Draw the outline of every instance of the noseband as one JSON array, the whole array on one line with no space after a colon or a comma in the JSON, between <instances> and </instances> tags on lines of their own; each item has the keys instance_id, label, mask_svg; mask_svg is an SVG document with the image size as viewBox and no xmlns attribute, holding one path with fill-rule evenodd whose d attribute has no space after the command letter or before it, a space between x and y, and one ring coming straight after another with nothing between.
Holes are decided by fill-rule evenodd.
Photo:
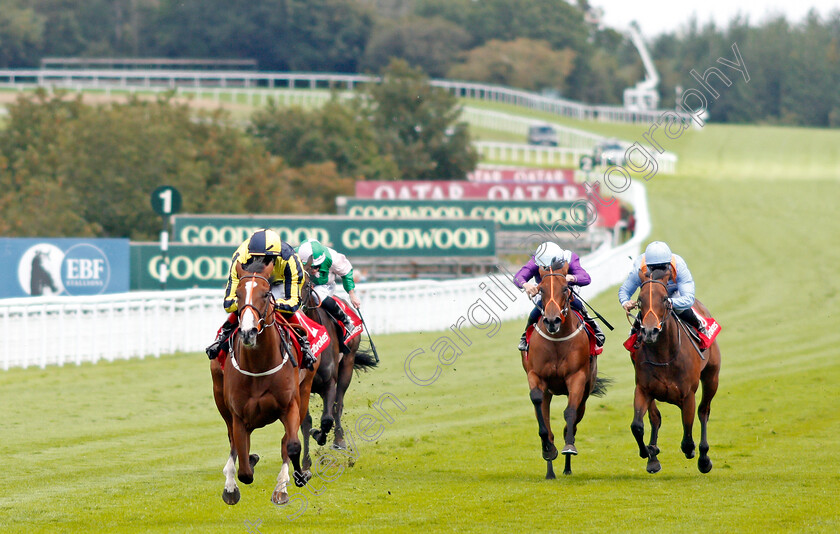
<instances>
[{"instance_id":1,"label":"noseband","mask_svg":"<svg viewBox=\"0 0 840 534\"><path fill-rule=\"evenodd\" d=\"M251 279L255 278L265 281L269 286L268 296L265 309L261 312L252 303L247 303L237 309L241 323L241 315L243 311L249 308L252 308L260 319L257 325L258 329L258 334L262 332L265 327L272 326L275 322L276 318L274 313L275 305L275 299L273 293L271 293L271 282L265 277L255 274L251 274L240 277L240 283L246 279ZM271 317L271 322L266 321L269 314Z\"/></svg>"},{"instance_id":2,"label":"noseband","mask_svg":"<svg viewBox=\"0 0 840 534\"><path fill-rule=\"evenodd\" d=\"M673 312L673 308L667 300L665 305L666 309L664 316L660 319L658 315L653 311L651 306L652 302L652 286L651 289L651 295L649 299L648 309L641 318L640 325L642 325L648 314L653 314L655 319L657 320L657 324L656 328L662 329L664 324L668 318ZM644 281L640 286L640 294L645 285L655 283L662 285L666 290L666 296L667 294L667 285L660 280L651 280Z\"/></svg>"},{"instance_id":3,"label":"noseband","mask_svg":"<svg viewBox=\"0 0 840 534\"><path fill-rule=\"evenodd\" d=\"M561 324L564 323L569 312L570 302L571 287L567 285L564 290L566 297L565 305L561 306L554 297L553 284L554 279L552 277L566 277L562 274L551 271L542 278L544 279L549 279L549 301L543 305L543 316L548 305L553 302L557 305L560 310Z\"/></svg>"}]
</instances>

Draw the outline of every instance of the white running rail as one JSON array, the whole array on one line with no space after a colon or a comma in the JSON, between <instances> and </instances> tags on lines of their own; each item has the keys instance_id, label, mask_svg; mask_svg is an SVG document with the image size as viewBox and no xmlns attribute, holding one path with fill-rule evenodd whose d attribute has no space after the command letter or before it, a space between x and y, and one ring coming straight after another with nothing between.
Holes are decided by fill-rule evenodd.
<instances>
[{"instance_id":1,"label":"white running rail","mask_svg":"<svg viewBox=\"0 0 840 534\"><path fill-rule=\"evenodd\" d=\"M0 351L0 367L5 370L15 367L58 365L161 355L177 352L201 352L212 340L225 315L222 309L222 290L194 290L142 292L85 297L37 297L0 300L0 324L5 335ZM496 275L500 283L508 285L518 298L506 301L507 309L503 311L485 294L489 287L498 296L502 295L488 276L448 281L409 281L360 284L357 289L363 304L362 310L371 333L377 335L404 332L431 332L446 330L462 316L467 318L470 307L481 298L501 321L520 318L530 311L532 304L502 275ZM582 264L592 276L593 283L582 289L582 296L588 299L624 280L631 267L630 256L637 256L651 229L644 186L636 181L619 197L634 206L636 218L636 234L630 241L616 248L605 245L582 259ZM477 322L486 321L486 314L475 318Z\"/></svg>"}]
</instances>

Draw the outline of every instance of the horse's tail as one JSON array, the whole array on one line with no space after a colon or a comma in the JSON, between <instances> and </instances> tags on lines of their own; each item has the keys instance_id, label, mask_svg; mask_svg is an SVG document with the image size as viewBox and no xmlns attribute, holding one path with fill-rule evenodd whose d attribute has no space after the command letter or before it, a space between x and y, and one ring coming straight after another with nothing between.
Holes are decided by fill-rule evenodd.
<instances>
[{"instance_id":1,"label":"horse's tail","mask_svg":"<svg viewBox=\"0 0 840 534\"><path fill-rule=\"evenodd\" d=\"M605 377L597 377L593 388L591 392L591 396L601 397L605 396L607 388L615 381L611 378Z\"/></svg>"},{"instance_id":2,"label":"horse's tail","mask_svg":"<svg viewBox=\"0 0 840 534\"><path fill-rule=\"evenodd\" d=\"M359 371L367 371L378 367L378 363L370 350L360 348L355 354L354 361L354 370Z\"/></svg>"}]
</instances>

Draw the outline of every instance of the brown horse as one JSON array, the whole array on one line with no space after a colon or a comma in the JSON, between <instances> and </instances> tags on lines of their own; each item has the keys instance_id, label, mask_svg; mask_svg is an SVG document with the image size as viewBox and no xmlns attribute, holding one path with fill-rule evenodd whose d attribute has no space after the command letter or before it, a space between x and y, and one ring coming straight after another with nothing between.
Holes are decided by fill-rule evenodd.
<instances>
[{"instance_id":1,"label":"brown horse","mask_svg":"<svg viewBox=\"0 0 840 534\"><path fill-rule=\"evenodd\" d=\"M340 330L330 314L320 307L318 296L314 293L312 283L307 275L301 296L301 300L306 311L306 315L326 328L330 337L330 345L321 353L319 367L310 388L312 392L321 395L323 407L319 430L312 430L312 418L308 411L304 415L302 421L303 443L303 457L302 466L306 473L312 465L309 453L309 435L313 437L320 446L326 443L328 433L335 425L334 449L345 449L344 432L341 425L344 403L344 397L351 381L354 370L365 370L376 367L376 362L368 352L359 350L361 338L357 337L351 340L344 348L347 352L343 352L341 343L339 343Z\"/></svg>"},{"instance_id":2,"label":"brown horse","mask_svg":"<svg viewBox=\"0 0 840 534\"><path fill-rule=\"evenodd\" d=\"M271 500L276 504L283 504L289 501L287 490L290 458L294 466L295 485L302 486L307 481L300 468L301 445L298 436L300 421L300 402L298 384L298 371L292 362L294 356L275 325L275 305L271 290L270 276L273 265L265 256L258 256L244 268L237 263L236 269L240 282L236 294L240 326L232 341L228 361L223 371L217 358L211 361L214 397L217 407L227 426L231 453L223 471L226 481L222 496L226 504L236 504L241 496L234 477L235 464L238 457L238 479L245 484L253 482L254 466L260 458L255 454L249 456L251 432L280 419L286 431L282 441L283 464Z\"/></svg>"},{"instance_id":3,"label":"brown horse","mask_svg":"<svg viewBox=\"0 0 840 534\"><path fill-rule=\"evenodd\" d=\"M571 289L565 278L568 271L568 263L557 262L548 270L540 268L541 281L538 288L544 307L543 315L536 324L528 352L522 352L522 364L527 374L531 400L535 409L542 446L542 456L547 462L547 479L555 478L552 462L558 455L550 425L550 405L553 395L568 395L568 403L563 415L566 425L564 429L565 445L561 453L565 456L564 474L571 475L571 456L578 454L575 444L575 437L578 423L582 420L589 395L604 396L607 381L597 378L597 358L590 356L589 343L583 321L575 314L570 312Z\"/></svg>"},{"instance_id":4,"label":"brown horse","mask_svg":"<svg viewBox=\"0 0 840 534\"><path fill-rule=\"evenodd\" d=\"M635 379L634 418L630 427L638 445L640 457L648 459L646 470L654 474L662 469L657 457L660 450L657 445L658 432L661 424L661 415L656 405L657 400L676 405L681 409L684 433L680 448L687 458L694 458L695 446L692 434L696 393L699 383L703 385L698 414L701 424L700 454L697 468L703 473L708 473L713 467L708 455L707 426L711 402L717 390L721 359L719 347L716 341L702 354L691 339L686 326L678 320L668 299L667 284L672 275L670 268L651 272L640 286L638 303L641 317L639 338L642 343L634 352ZM643 417L648 409L651 426L650 444L645 447ZM695 306L704 317L711 317L710 312L696 299Z\"/></svg>"}]
</instances>

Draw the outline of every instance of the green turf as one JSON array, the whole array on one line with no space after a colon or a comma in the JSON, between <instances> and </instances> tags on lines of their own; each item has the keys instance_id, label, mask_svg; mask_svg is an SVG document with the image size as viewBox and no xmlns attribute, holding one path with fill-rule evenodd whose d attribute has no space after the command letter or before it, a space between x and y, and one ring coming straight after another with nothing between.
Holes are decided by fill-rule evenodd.
<instances>
[{"instance_id":1,"label":"green turf","mask_svg":"<svg viewBox=\"0 0 840 534\"><path fill-rule=\"evenodd\" d=\"M840 364L838 360L840 297L837 202L840 197L837 131L713 125L678 139L672 149L680 155L680 175L657 175L647 184L655 229L650 239L664 239L689 262L701 297L723 325L721 387L712 407L709 435L714 470L703 476L679 451L681 431L677 408L663 405L661 474L647 475L631 434L633 375L622 343L627 327L612 290L592 301L616 327L600 360L601 373L615 380L605 399L591 399L579 432L572 476L546 482L535 420L515 346L521 323L508 323L491 339L483 331L468 331L472 345L429 386L419 387L404 376L405 356L418 347L427 352L415 360L417 373L432 373L434 358L430 346L440 333L377 336L383 368L354 378L347 400L346 427L365 414L378 415L373 405L384 392L393 394L406 406L403 412L387 403L392 420L372 444L356 437L357 457L353 464L339 452L319 451L340 458L345 471L333 481L312 480L317 495L295 488L294 495L308 496L307 510L291 522L292 509L274 507L269 500L279 468L280 427L257 430L251 448L262 455L253 486L242 486L242 502L231 508L221 501L226 445L225 428L213 405L206 359L202 354L177 354L154 359L0 373L4 418L0 451L8 466L0 503L0 532L243 532L260 520L259 532L530 531L669 532L835 532L840 530L840 409ZM591 130L630 139L640 126L589 124ZM558 432L565 398L556 398L553 421ZM461 308L440 310L454 321L469 308L466 301Z\"/></svg>"},{"instance_id":2,"label":"green turf","mask_svg":"<svg viewBox=\"0 0 840 534\"><path fill-rule=\"evenodd\" d=\"M824 241L840 231L833 204L840 196L840 181L809 180L754 182L681 177L656 177L649 185L656 238L666 239L691 264L700 295L724 326L720 339L724 359L720 391L713 404L709 433L714 470L704 476L679 452L680 418L675 407L663 406L661 474L647 475L628 428L632 415L632 369L620 344L627 328L612 291L593 300L616 327L600 360L601 373L616 380L605 398L591 400L579 433L573 476L546 482L533 413L514 346L521 325L508 323L491 339L482 331L469 331L472 345L428 387L417 386L404 375L404 358L417 347L427 351L415 360L417 375L433 371L430 345L439 334L383 335L376 340L383 357L382 369L355 378L348 397L347 425L365 414L378 415L372 404L384 393L394 394L405 406L404 412L386 403L394 423L384 423L381 438L370 444L356 437L358 457L353 466L338 452L346 471L334 481L312 481L320 495L294 491L309 498L306 512L291 522L292 510L276 508L268 501L278 471L280 428L255 431L252 449L262 455L253 486L242 486L242 502L231 508L221 501L226 445L224 426L213 406L206 360L202 354L182 354L154 359L60 368L13 370L0 374L5 411L1 452L7 462L5 490L0 497L0 530L22 532L85 531L246 532L246 522L262 521L259 531L463 531L558 530L626 532L725 531L838 531L840 412L840 363L837 358L840 281L835 277L840 251ZM557 430L564 398L559 398L553 415ZM441 311L455 319L469 306Z\"/></svg>"}]
</instances>

